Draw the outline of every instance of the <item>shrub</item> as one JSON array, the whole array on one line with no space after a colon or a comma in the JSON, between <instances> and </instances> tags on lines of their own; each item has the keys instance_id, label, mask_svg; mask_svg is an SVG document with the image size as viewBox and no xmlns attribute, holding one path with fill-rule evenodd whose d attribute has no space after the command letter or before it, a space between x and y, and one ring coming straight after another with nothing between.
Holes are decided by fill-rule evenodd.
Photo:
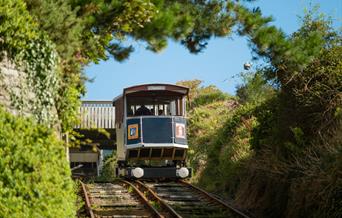
<instances>
[{"instance_id":1,"label":"shrub","mask_svg":"<svg viewBox=\"0 0 342 218\"><path fill-rule=\"evenodd\" d=\"M66 160L66 156L61 141L58 140L52 131L42 126L27 118L18 118L11 115L0 108L0 213L0 217L16 217L20 218L29 217L74 217L76 209L75 203L76 197L71 177L71 173Z\"/></svg>"},{"instance_id":2,"label":"shrub","mask_svg":"<svg viewBox=\"0 0 342 218\"><path fill-rule=\"evenodd\" d=\"M104 164L102 169L101 172L100 176L98 179L98 180L105 181L112 181L116 179L115 171L116 165L116 151L114 150L111 155L107 156L104 160Z\"/></svg>"}]
</instances>

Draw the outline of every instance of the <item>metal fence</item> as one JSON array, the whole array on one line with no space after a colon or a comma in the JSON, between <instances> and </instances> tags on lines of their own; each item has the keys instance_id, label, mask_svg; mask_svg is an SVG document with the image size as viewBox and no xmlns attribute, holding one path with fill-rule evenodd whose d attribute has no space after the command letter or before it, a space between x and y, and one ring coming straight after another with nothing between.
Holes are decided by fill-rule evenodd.
<instances>
[{"instance_id":1,"label":"metal fence","mask_svg":"<svg viewBox=\"0 0 342 218\"><path fill-rule=\"evenodd\" d=\"M82 101L82 104L80 108L80 123L74 127L77 128L88 128L90 129L95 128L114 129L115 127L115 107L113 107L112 102L113 101Z\"/></svg>"}]
</instances>

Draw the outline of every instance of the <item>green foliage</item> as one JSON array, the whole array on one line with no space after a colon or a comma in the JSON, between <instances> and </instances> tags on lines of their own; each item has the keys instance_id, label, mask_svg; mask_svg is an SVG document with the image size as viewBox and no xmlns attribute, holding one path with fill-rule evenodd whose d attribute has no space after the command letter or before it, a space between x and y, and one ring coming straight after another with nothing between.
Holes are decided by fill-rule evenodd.
<instances>
[{"instance_id":1,"label":"green foliage","mask_svg":"<svg viewBox=\"0 0 342 218\"><path fill-rule=\"evenodd\" d=\"M76 198L69 168L61 141L57 140L55 134L50 130L45 127L38 125L31 120L22 118L15 117L0 109L0 156L2 157L0 161L0 217L7 217L73 217L75 214L75 202Z\"/></svg>"},{"instance_id":2,"label":"green foliage","mask_svg":"<svg viewBox=\"0 0 342 218\"><path fill-rule=\"evenodd\" d=\"M244 177L246 182L242 184L238 194L241 203L261 213L271 210L274 216L283 215L278 211L287 211L289 217L311 216L316 217L338 217L340 213L340 201L338 201L341 182L335 179L342 170L339 166L342 140L340 136L342 131L341 124L341 117L335 115L342 103L341 94L341 79L342 71L341 58L342 52L341 47L330 44L327 48L323 48L319 57L306 67L301 74L293 73L292 78L282 89L276 98L257 108L255 115L260 124L253 130L253 137L252 144L258 153L247 167L249 176ZM255 189L259 190L258 195L249 195L247 199L245 195ZM272 185L265 187L265 181L275 181ZM279 195L289 195L289 200L282 199ZM279 202L277 207L272 205L276 198ZM258 202L259 208L252 207L252 203ZM285 182L290 179L291 186ZM275 180L284 181L276 184ZM251 167L258 164L258 168Z\"/></svg>"},{"instance_id":3,"label":"green foliage","mask_svg":"<svg viewBox=\"0 0 342 218\"><path fill-rule=\"evenodd\" d=\"M115 173L116 163L116 152L114 149L113 153L105 158L103 168L102 168L100 177L97 179L104 181L112 181L116 179Z\"/></svg>"},{"instance_id":4,"label":"green foliage","mask_svg":"<svg viewBox=\"0 0 342 218\"><path fill-rule=\"evenodd\" d=\"M152 16L157 12L155 6L150 1L146 0L120 1L104 1L106 0L94 1L71 0L70 4L73 8L78 9L78 16L84 21L84 27L82 40L84 44L81 51L83 56L91 60L96 62L100 59L107 59L106 51L118 60L122 60L122 57L128 57L128 53L133 50L129 48L124 48L121 43L125 36L134 30L144 27L145 23L149 22Z\"/></svg>"}]
</instances>

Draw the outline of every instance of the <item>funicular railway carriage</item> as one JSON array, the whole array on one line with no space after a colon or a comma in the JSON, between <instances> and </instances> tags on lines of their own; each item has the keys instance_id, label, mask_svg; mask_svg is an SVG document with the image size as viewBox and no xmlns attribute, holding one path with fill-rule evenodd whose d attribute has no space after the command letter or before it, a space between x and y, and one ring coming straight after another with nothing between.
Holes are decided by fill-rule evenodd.
<instances>
[{"instance_id":1,"label":"funicular railway carriage","mask_svg":"<svg viewBox=\"0 0 342 218\"><path fill-rule=\"evenodd\" d=\"M185 159L188 147L186 133L186 98L188 94L188 88L169 84L148 84L144 85L135 86L124 89L123 94L115 98L113 102L116 109L117 160L118 164L116 171L117 176L129 178L186 178L191 176L191 169L186 167Z\"/></svg>"}]
</instances>

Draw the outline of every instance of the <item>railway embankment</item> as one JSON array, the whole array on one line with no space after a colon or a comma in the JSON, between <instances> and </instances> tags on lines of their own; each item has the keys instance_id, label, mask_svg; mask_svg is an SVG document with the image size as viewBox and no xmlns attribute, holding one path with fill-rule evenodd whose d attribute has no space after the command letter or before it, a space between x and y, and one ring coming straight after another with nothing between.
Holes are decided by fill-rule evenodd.
<instances>
[{"instance_id":1,"label":"railway embankment","mask_svg":"<svg viewBox=\"0 0 342 218\"><path fill-rule=\"evenodd\" d=\"M201 87L197 81L187 81L194 90L190 91L193 95L190 103L189 124L190 133L189 142L191 146L189 154L189 160L194 170L193 183L212 192L233 200L233 204L245 209L258 217L339 217L341 213L341 189L342 185L341 174L342 115L341 111L342 99L341 92L342 76L342 50L340 45L333 40L321 45L320 55L315 57L313 61L297 74L291 67L286 72L281 70L283 77L275 77L277 86L272 85L271 79L267 79L268 69L263 69L253 73L248 73L243 76L244 83L237 88L237 95L235 99L238 104L235 108L227 107L228 103L231 99L223 97L224 93L213 87ZM311 30L306 28L310 25L317 22L329 26L324 20L313 21L308 18L297 33L302 37ZM334 31L329 29L320 30L323 35L337 35Z\"/></svg>"}]
</instances>

